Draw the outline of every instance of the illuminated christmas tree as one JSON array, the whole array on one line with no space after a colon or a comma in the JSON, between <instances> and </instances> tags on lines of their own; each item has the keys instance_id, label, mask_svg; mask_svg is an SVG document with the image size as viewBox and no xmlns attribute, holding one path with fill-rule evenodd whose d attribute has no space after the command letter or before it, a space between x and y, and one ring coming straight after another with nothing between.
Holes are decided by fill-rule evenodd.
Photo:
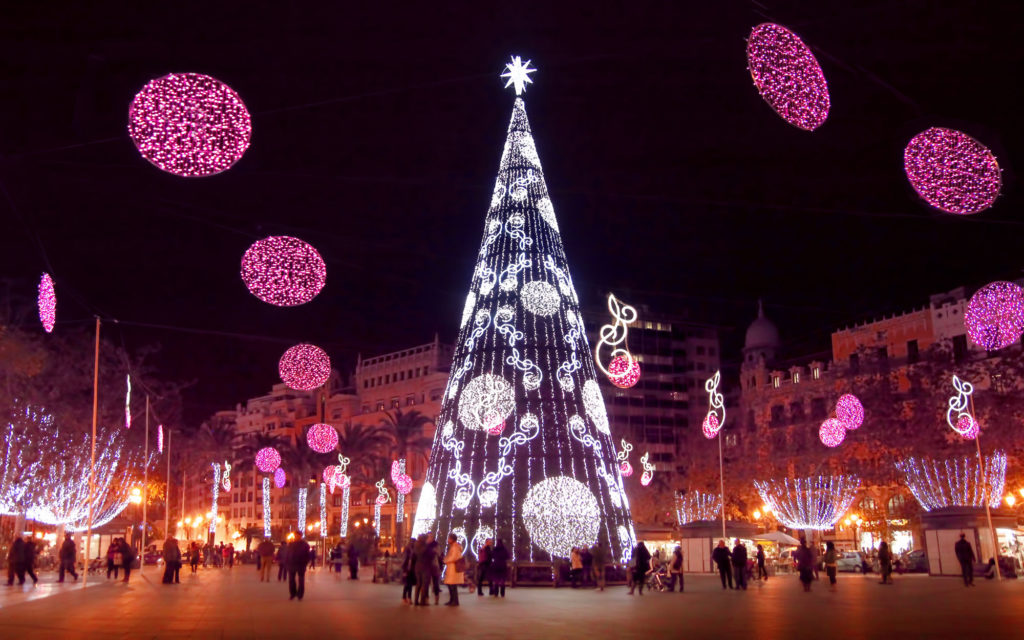
<instances>
[{"instance_id":1,"label":"illuminated christmas tree","mask_svg":"<svg viewBox=\"0 0 1024 640\"><path fill-rule=\"evenodd\" d=\"M516 98L481 243L461 321L452 368L438 420L427 476L419 499L413 534L432 531L441 539L454 532L473 555L487 538L502 538L517 561L539 561L568 556L572 547L602 543L614 559L627 559L636 540L605 407L552 204L521 96L534 70L515 56L502 77L515 86Z\"/></svg>"}]
</instances>

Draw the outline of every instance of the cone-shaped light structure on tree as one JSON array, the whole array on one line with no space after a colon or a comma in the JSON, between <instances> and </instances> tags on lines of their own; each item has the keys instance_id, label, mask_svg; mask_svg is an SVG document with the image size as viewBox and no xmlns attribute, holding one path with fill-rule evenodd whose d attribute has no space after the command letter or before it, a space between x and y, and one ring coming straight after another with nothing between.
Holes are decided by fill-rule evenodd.
<instances>
[{"instance_id":1,"label":"cone-shaped light structure on tree","mask_svg":"<svg viewBox=\"0 0 1024 640\"><path fill-rule=\"evenodd\" d=\"M434 530L440 540L453 532L474 553L487 537L502 538L518 562L567 557L572 547L601 543L615 560L627 558L636 540L606 412L562 242L522 98L517 96L468 294L426 478L417 508L413 534ZM529 82L530 65L515 57L506 76L520 94Z\"/></svg>"}]
</instances>

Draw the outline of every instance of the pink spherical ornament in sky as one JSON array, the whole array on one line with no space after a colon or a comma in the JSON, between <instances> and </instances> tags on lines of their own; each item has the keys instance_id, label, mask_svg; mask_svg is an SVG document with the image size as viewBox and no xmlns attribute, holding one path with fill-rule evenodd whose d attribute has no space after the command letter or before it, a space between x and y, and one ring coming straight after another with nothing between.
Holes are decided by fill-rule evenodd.
<instances>
[{"instance_id":1,"label":"pink spherical ornament in sky","mask_svg":"<svg viewBox=\"0 0 1024 640\"><path fill-rule=\"evenodd\" d=\"M625 389L635 386L639 379L641 372L639 362L635 359L620 355L612 359L608 365L609 379L614 386Z\"/></svg>"},{"instance_id":2,"label":"pink spherical ornament in sky","mask_svg":"<svg viewBox=\"0 0 1024 640\"><path fill-rule=\"evenodd\" d=\"M630 477L633 473L633 469L631 465L628 461L624 461L620 463L620 474L624 477Z\"/></svg>"},{"instance_id":3,"label":"pink spherical ornament in sky","mask_svg":"<svg viewBox=\"0 0 1024 640\"><path fill-rule=\"evenodd\" d=\"M322 386L328 381L331 373L331 364L327 353L315 345L304 343L288 348L279 361L279 374L281 379L289 388L301 391L309 391ZM338 437L335 433L335 445Z\"/></svg>"},{"instance_id":4,"label":"pink spherical ornament in sky","mask_svg":"<svg viewBox=\"0 0 1024 640\"><path fill-rule=\"evenodd\" d=\"M251 118L244 104L234 90L212 77L195 73L172 73L149 82L135 97L130 105L128 129L131 139L143 157L157 167L167 172L184 177L208 176L225 171L241 158L249 146L251 135Z\"/></svg>"},{"instance_id":5,"label":"pink spherical ornament in sky","mask_svg":"<svg viewBox=\"0 0 1024 640\"><path fill-rule=\"evenodd\" d=\"M38 287L38 295L37 302L39 318L44 329L47 333L51 333L55 325L56 309L56 298L53 280L48 273L43 273Z\"/></svg>"},{"instance_id":6,"label":"pink spherical ornament in sky","mask_svg":"<svg viewBox=\"0 0 1024 640\"><path fill-rule=\"evenodd\" d=\"M289 236L271 236L251 244L241 260L241 278L251 293L266 303L283 307L295 306L307 303L316 297L326 284L326 267L322 258L315 248L300 239Z\"/></svg>"},{"instance_id":7,"label":"pink spherical ornament in sky","mask_svg":"<svg viewBox=\"0 0 1024 640\"><path fill-rule=\"evenodd\" d=\"M286 483L286 474L282 467L278 467L274 472L274 479L275 487L280 489L284 487Z\"/></svg>"},{"instance_id":8,"label":"pink spherical ornament in sky","mask_svg":"<svg viewBox=\"0 0 1024 640\"><path fill-rule=\"evenodd\" d=\"M852 394L844 394L838 400L836 406L836 416L844 425L847 430L854 430L860 427L864 420L864 409L862 404L856 396Z\"/></svg>"},{"instance_id":9,"label":"pink spherical ornament in sky","mask_svg":"<svg viewBox=\"0 0 1024 640\"><path fill-rule=\"evenodd\" d=\"M273 473L280 468L281 462L281 457L279 452L272 447L266 447L259 450L256 454L255 459L255 463L258 469L264 473Z\"/></svg>"},{"instance_id":10,"label":"pink spherical ornament in sky","mask_svg":"<svg viewBox=\"0 0 1024 640\"><path fill-rule=\"evenodd\" d=\"M309 447L313 450L319 453L327 453L333 450L337 447L339 439L338 434L335 428L329 424L319 423L311 426L307 432L306 437Z\"/></svg>"},{"instance_id":11,"label":"pink spherical ornament in sky","mask_svg":"<svg viewBox=\"0 0 1024 640\"><path fill-rule=\"evenodd\" d=\"M933 127L915 136L905 148L904 157L905 172L913 188L929 205L945 212L960 215L971 215L991 207L1001 190L1001 172L996 158L989 149L967 134L951 129Z\"/></svg>"},{"instance_id":12,"label":"pink spherical ornament in sky","mask_svg":"<svg viewBox=\"0 0 1024 640\"><path fill-rule=\"evenodd\" d=\"M823 124L827 117L830 107L828 87L820 65L810 50L796 34L781 25L770 23L763 23L753 28L748 40L747 50L748 66L753 80L763 99L787 122L804 130L813 131Z\"/></svg>"},{"instance_id":13,"label":"pink spherical ornament in sky","mask_svg":"<svg viewBox=\"0 0 1024 640\"><path fill-rule=\"evenodd\" d=\"M709 412L706 416L702 424L702 431L704 436L708 439L713 439L719 434L720 428L719 419L716 413Z\"/></svg>"},{"instance_id":14,"label":"pink spherical ornament in sky","mask_svg":"<svg viewBox=\"0 0 1024 640\"><path fill-rule=\"evenodd\" d=\"M845 438L847 429L844 423L840 420L836 418L831 418L824 421L819 428L819 437L822 443L828 447L833 448L839 446Z\"/></svg>"},{"instance_id":15,"label":"pink spherical ornament in sky","mask_svg":"<svg viewBox=\"0 0 1024 640\"><path fill-rule=\"evenodd\" d=\"M998 350L1016 343L1024 332L1024 290L1014 282L998 281L982 287L971 297L964 314L964 323L968 334L973 342L988 351Z\"/></svg>"},{"instance_id":16,"label":"pink spherical ornament in sky","mask_svg":"<svg viewBox=\"0 0 1024 640\"><path fill-rule=\"evenodd\" d=\"M968 440L972 440L976 438L980 431L980 426L974 418L968 414L962 414L957 421L957 431L962 437Z\"/></svg>"},{"instance_id":17,"label":"pink spherical ornament in sky","mask_svg":"<svg viewBox=\"0 0 1024 640\"><path fill-rule=\"evenodd\" d=\"M335 485L335 481L337 470L337 465L329 465L324 468L322 475L323 482L328 485L332 485L332 492L334 483Z\"/></svg>"}]
</instances>

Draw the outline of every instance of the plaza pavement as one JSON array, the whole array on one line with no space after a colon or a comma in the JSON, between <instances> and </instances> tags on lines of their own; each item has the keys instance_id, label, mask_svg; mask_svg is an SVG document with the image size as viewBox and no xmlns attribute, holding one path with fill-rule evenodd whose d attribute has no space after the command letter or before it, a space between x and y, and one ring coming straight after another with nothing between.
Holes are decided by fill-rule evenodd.
<instances>
[{"instance_id":1,"label":"plaza pavement","mask_svg":"<svg viewBox=\"0 0 1024 640\"><path fill-rule=\"evenodd\" d=\"M184 569L180 586L160 585L158 569L149 567L142 577L135 573L129 586L93 576L86 591L77 584L45 584L53 578L44 574L39 587L0 587L0 638L62 639L91 638L322 638L410 640L421 638L467 639L472 638L645 638L752 638L774 640L809 638L1024 638L1024 579L997 583L980 579L974 589L965 589L957 579L899 575L894 586L879 585L873 577L841 576L837 592L828 592L825 582L815 582L812 594L803 593L795 577L784 576L751 586L747 592L722 591L717 578L688 575L686 592L628 596L624 587L611 587L605 591L540 588L510 589L502 601L461 591L462 606L415 608L400 603L400 584L371 584L366 569L360 582L350 582L322 569L308 575L305 600L289 602L286 583L260 583L252 565L227 570L206 569L194 576Z\"/></svg>"}]
</instances>

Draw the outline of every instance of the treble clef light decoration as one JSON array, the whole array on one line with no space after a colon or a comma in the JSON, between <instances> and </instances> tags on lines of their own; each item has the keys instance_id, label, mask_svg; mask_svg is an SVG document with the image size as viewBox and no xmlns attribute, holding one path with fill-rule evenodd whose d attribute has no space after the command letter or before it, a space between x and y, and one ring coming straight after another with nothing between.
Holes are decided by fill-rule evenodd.
<instances>
[{"instance_id":1,"label":"treble clef light decoration","mask_svg":"<svg viewBox=\"0 0 1024 640\"><path fill-rule=\"evenodd\" d=\"M709 439L714 439L718 434L724 425L726 417L726 413L723 395L719 392L718 388L720 383L720 371L716 371L714 375L705 382L705 389L709 395L709 409L702 424L702 431L705 437Z\"/></svg>"},{"instance_id":2,"label":"treble clef light decoration","mask_svg":"<svg viewBox=\"0 0 1024 640\"><path fill-rule=\"evenodd\" d=\"M643 467L643 471L640 482L642 486L648 486L653 479L655 467L648 462L649 456L649 452L646 452L641 458L641 462Z\"/></svg>"},{"instance_id":3,"label":"treble clef light decoration","mask_svg":"<svg viewBox=\"0 0 1024 640\"><path fill-rule=\"evenodd\" d=\"M974 389L972 383L962 380L954 375L952 381L956 394L948 399L947 422L951 428L964 438L970 440L975 439L979 434L980 426L969 410L969 401Z\"/></svg>"},{"instance_id":4,"label":"treble clef light decoration","mask_svg":"<svg viewBox=\"0 0 1024 640\"><path fill-rule=\"evenodd\" d=\"M334 487L341 487L343 491L342 500L342 509L340 521L340 537L346 537L348 528L351 481L345 473L351 461L342 454L338 454L338 460L339 464L335 467L335 473L332 478L331 493L333 494Z\"/></svg>"},{"instance_id":5,"label":"treble clef light decoration","mask_svg":"<svg viewBox=\"0 0 1024 640\"><path fill-rule=\"evenodd\" d=\"M224 469L222 477L222 485L225 492L230 492L232 487L230 475L231 470L232 466L226 459L224 462Z\"/></svg>"},{"instance_id":6,"label":"treble clef light decoration","mask_svg":"<svg viewBox=\"0 0 1024 640\"><path fill-rule=\"evenodd\" d=\"M640 366L638 360L629 352L627 343L628 325L637 320L637 312L635 308L620 301L612 294L608 295L608 308L613 320L613 324L602 325L599 332L599 340L595 348L595 362L600 369L609 379L612 384L620 388L630 388L636 384L640 376ZM611 347L607 369L603 364L600 352L603 346Z\"/></svg>"},{"instance_id":7,"label":"treble clef light decoration","mask_svg":"<svg viewBox=\"0 0 1024 640\"><path fill-rule=\"evenodd\" d=\"M624 477L628 477L632 475L633 469L628 460L629 455L634 446L623 439L621 441L622 449L617 453L616 458L619 462L620 474Z\"/></svg>"},{"instance_id":8,"label":"treble clef light decoration","mask_svg":"<svg viewBox=\"0 0 1024 640\"><path fill-rule=\"evenodd\" d=\"M390 494L385 487L385 479L380 479L375 485L379 492L379 494L375 500L374 517L374 528L378 535L380 535L381 511L382 505L390 501Z\"/></svg>"}]
</instances>

